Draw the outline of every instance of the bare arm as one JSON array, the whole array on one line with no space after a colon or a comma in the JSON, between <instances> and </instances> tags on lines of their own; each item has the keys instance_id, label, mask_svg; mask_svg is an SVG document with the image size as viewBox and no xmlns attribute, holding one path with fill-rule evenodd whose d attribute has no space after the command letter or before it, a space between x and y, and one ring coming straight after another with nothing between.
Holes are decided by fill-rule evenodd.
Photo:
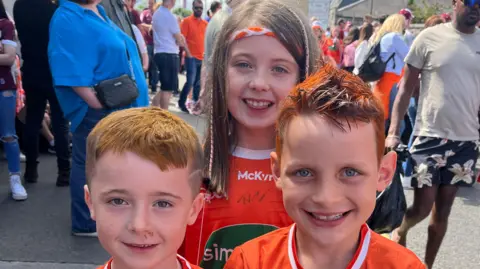
<instances>
[{"instance_id":1,"label":"bare arm","mask_svg":"<svg viewBox=\"0 0 480 269\"><path fill-rule=\"evenodd\" d=\"M392 110L391 120L391 124L388 133L389 138L397 138L400 134L400 125L407 111L410 100L414 92L417 85L419 75L421 70L416 68L411 65L407 64L404 70L404 77L401 81L398 93L395 99Z\"/></svg>"},{"instance_id":2,"label":"bare arm","mask_svg":"<svg viewBox=\"0 0 480 269\"><path fill-rule=\"evenodd\" d=\"M148 71L149 67L149 58L148 53L142 53L142 61L143 71L146 72Z\"/></svg>"},{"instance_id":3,"label":"bare arm","mask_svg":"<svg viewBox=\"0 0 480 269\"><path fill-rule=\"evenodd\" d=\"M174 34L174 38L175 38L177 44L181 47L183 47L186 53L188 58L192 57L190 52L186 43L185 37L180 33L176 33L178 34Z\"/></svg>"},{"instance_id":4,"label":"bare arm","mask_svg":"<svg viewBox=\"0 0 480 269\"><path fill-rule=\"evenodd\" d=\"M3 66L11 66L14 64L16 57L16 49L14 46L8 45L4 45L3 48L3 54L0 54L0 65Z\"/></svg>"},{"instance_id":5,"label":"bare arm","mask_svg":"<svg viewBox=\"0 0 480 269\"><path fill-rule=\"evenodd\" d=\"M102 109L103 107L92 88L90 87L73 87L73 89L89 106L94 109Z\"/></svg>"}]
</instances>

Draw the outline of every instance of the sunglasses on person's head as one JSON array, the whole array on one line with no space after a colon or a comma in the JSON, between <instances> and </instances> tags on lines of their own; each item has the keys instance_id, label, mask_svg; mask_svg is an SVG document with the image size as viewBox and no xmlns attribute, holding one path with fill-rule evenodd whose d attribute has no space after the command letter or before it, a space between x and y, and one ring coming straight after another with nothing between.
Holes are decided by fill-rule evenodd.
<instances>
[{"instance_id":1,"label":"sunglasses on person's head","mask_svg":"<svg viewBox=\"0 0 480 269\"><path fill-rule=\"evenodd\" d=\"M479 8L480 6L480 0L463 0L464 5L469 7L472 8Z\"/></svg>"}]
</instances>

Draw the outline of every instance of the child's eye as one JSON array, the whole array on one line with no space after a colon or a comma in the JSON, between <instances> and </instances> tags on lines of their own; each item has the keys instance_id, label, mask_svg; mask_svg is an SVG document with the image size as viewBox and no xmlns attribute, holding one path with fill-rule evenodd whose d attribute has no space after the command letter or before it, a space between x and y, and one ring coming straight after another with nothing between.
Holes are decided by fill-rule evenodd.
<instances>
[{"instance_id":1,"label":"child's eye","mask_svg":"<svg viewBox=\"0 0 480 269\"><path fill-rule=\"evenodd\" d=\"M274 72L281 73L288 73L288 72L285 68L278 66L276 67L274 67L273 70Z\"/></svg>"},{"instance_id":2,"label":"child's eye","mask_svg":"<svg viewBox=\"0 0 480 269\"><path fill-rule=\"evenodd\" d=\"M111 199L108 203L109 203L115 206L128 205L128 204L125 200L118 198L113 198L115 199Z\"/></svg>"},{"instance_id":3,"label":"child's eye","mask_svg":"<svg viewBox=\"0 0 480 269\"><path fill-rule=\"evenodd\" d=\"M162 208L168 208L173 206L170 202L164 201L159 201L155 203L155 206Z\"/></svg>"},{"instance_id":4,"label":"child's eye","mask_svg":"<svg viewBox=\"0 0 480 269\"><path fill-rule=\"evenodd\" d=\"M250 64L249 64L245 62L240 62L234 65L237 67L242 68L251 68Z\"/></svg>"},{"instance_id":5,"label":"child's eye","mask_svg":"<svg viewBox=\"0 0 480 269\"><path fill-rule=\"evenodd\" d=\"M312 174L309 170L305 169L301 169L295 172L295 176L302 177L311 177L312 175Z\"/></svg>"},{"instance_id":6,"label":"child's eye","mask_svg":"<svg viewBox=\"0 0 480 269\"><path fill-rule=\"evenodd\" d=\"M359 175L359 172L352 168L345 168L343 171L343 175L346 177L353 177Z\"/></svg>"}]
</instances>

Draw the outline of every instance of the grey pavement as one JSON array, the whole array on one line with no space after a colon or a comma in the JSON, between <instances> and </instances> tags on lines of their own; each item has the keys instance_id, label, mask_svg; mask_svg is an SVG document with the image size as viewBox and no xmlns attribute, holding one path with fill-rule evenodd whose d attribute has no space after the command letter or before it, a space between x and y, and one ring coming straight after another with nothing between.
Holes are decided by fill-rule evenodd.
<instances>
[{"instance_id":1,"label":"grey pavement","mask_svg":"<svg viewBox=\"0 0 480 269\"><path fill-rule=\"evenodd\" d=\"M7 163L0 160L0 269L81 269L94 268L108 259L108 255L101 247L96 238L78 238L70 235L70 209L69 188L55 188L56 172L56 164L55 157L51 155L42 155L40 159L39 172L40 178L38 183L25 185L29 194L29 200L22 202L15 202L9 196ZM459 192L455 201L450 220L449 229L439 253L435 268L444 269L461 269L480 268L480 189L478 185L472 188L462 188ZM427 234L428 218L411 231L408 238L408 247L423 258ZM179 115L193 126L201 136L205 129L205 123L203 118L182 113L175 107L173 99L170 110ZM406 190L408 203L411 204L413 194L412 190Z\"/></svg>"}]
</instances>

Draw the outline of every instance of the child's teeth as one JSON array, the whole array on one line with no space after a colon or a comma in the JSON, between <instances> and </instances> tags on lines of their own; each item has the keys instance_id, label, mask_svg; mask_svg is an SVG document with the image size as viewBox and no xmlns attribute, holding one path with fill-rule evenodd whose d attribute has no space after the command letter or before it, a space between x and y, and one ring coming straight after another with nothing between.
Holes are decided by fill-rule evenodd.
<instances>
[{"instance_id":1,"label":"child's teeth","mask_svg":"<svg viewBox=\"0 0 480 269\"><path fill-rule=\"evenodd\" d=\"M258 101L248 100L246 102L251 106L257 108L265 108L269 106L271 104L268 102L262 101Z\"/></svg>"},{"instance_id":2,"label":"child's teeth","mask_svg":"<svg viewBox=\"0 0 480 269\"><path fill-rule=\"evenodd\" d=\"M312 214L316 219L321 220L328 221L332 221L340 219L343 215L344 214L339 214L327 216L314 214L312 212Z\"/></svg>"}]
</instances>

